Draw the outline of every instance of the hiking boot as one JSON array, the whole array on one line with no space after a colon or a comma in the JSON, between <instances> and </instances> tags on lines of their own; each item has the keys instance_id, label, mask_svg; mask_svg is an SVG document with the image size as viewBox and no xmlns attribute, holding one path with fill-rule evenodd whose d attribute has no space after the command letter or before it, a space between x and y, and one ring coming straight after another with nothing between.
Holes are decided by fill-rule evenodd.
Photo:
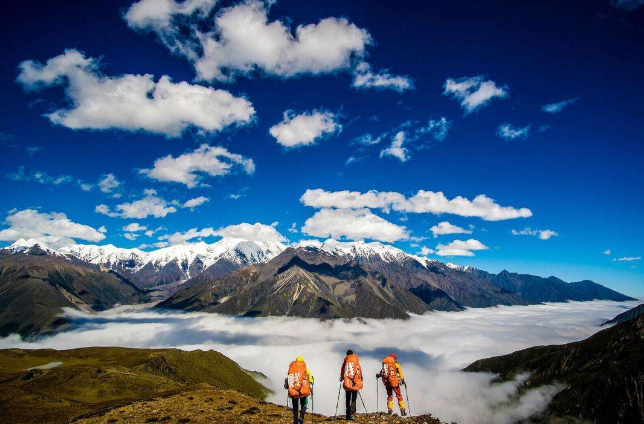
<instances>
[{"instance_id":1,"label":"hiking boot","mask_svg":"<svg viewBox=\"0 0 644 424\"><path fill-rule=\"evenodd\" d=\"M401 416L403 417L407 416L406 410L407 409L403 408L401 410Z\"/></svg>"},{"instance_id":2,"label":"hiking boot","mask_svg":"<svg viewBox=\"0 0 644 424\"><path fill-rule=\"evenodd\" d=\"M388 409L387 413L388 415L392 415L393 413L393 409Z\"/></svg>"}]
</instances>

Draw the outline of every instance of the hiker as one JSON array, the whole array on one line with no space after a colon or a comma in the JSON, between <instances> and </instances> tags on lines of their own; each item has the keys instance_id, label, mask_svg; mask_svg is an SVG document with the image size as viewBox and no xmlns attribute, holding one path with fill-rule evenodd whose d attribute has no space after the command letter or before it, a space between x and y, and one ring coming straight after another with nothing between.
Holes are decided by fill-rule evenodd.
<instances>
[{"instance_id":1,"label":"hiker","mask_svg":"<svg viewBox=\"0 0 644 424\"><path fill-rule=\"evenodd\" d=\"M308 398L313 392L314 379L311 373L307 367L303 357L299 356L289 366L287 378L285 380L284 388L288 390L288 396L292 399L293 420L293 424L303 424L306 411L308 404ZM298 417L298 407L299 409L299 420Z\"/></svg>"},{"instance_id":2,"label":"hiker","mask_svg":"<svg viewBox=\"0 0 644 424\"><path fill-rule=\"evenodd\" d=\"M387 394L387 402L388 414L393 414L393 392L395 392L402 417L407 415L403 398L401 392L400 385L406 385L402 370L397 360L397 355L393 353L383 359L381 372L376 375L376 378L381 378L385 386Z\"/></svg>"},{"instance_id":3,"label":"hiker","mask_svg":"<svg viewBox=\"0 0 644 424\"><path fill-rule=\"evenodd\" d=\"M356 403L358 392L363 386L362 371L358 356L351 350L347 350L345 358L341 368L340 379L343 383L343 387L345 391L346 411L346 419L351 421L356 413Z\"/></svg>"}]
</instances>

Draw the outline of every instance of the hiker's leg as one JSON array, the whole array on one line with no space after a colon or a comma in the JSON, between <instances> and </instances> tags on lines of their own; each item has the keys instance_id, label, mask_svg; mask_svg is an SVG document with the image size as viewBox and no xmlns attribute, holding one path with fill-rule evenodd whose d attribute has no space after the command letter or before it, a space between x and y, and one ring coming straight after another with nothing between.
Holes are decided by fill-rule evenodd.
<instances>
[{"instance_id":1,"label":"hiker's leg","mask_svg":"<svg viewBox=\"0 0 644 424\"><path fill-rule=\"evenodd\" d=\"M292 402L293 419L293 423L296 424L298 424L298 413L299 399L297 398L291 398Z\"/></svg>"},{"instance_id":2,"label":"hiker's leg","mask_svg":"<svg viewBox=\"0 0 644 424\"><path fill-rule=\"evenodd\" d=\"M300 414L300 423L303 423L306 412L308 405L308 396L300 399L301 404L300 407L301 407Z\"/></svg>"},{"instance_id":3,"label":"hiker's leg","mask_svg":"<svg viewBox=\"0 0 644 424\"><path fill-rule=\"evenodd\" d=\"M395 389L396 396L398 401L398 403L401 413L407 412L405 410L405 406L403 397L401 393L401 389L398 385Z\"/></svg>"},{"instance_id":4,"label":"hiker's leg","mask_svg":"<svg viewBox=\"0 0 644 424\"><path fill-rule=\"evenodd\" d=\"M353 391L352 393L351 391L351 415L355 415L356 414L357 404L357 397L358 393L357 391Z\"/></svg>"},{"instance_id":5,"label":"hiker's leg","mask_svg":"<svg viewBox=\"0 0 644 424\"><path fill-rule=\"evenodd\" d=\"M352 406L351 399L351 393L353 393L349 391L345 391L345 399L346 413L346 417L348 420L351 416L351 404Z\"/></svg>"},{"instance_id":6,"label":"hiker's leg","mask_svg":"<svg viewBox=\"0 0 644 424\"><path fill-rule=\"evenodd\" d=\"M393 388L389 386L386 386L387 398L387 403L388 413L390 413L390 415L393 411Z\"/></svg>"}]
</instances>

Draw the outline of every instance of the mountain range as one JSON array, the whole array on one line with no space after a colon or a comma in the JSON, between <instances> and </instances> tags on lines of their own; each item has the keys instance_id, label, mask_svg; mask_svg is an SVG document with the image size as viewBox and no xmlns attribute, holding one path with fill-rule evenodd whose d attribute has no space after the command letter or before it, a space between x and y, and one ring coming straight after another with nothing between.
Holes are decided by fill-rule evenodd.
<instances>
[{"instance_id":1,"label":"mountain range","mask_svg":"<svg viewBox=\"0 0 644 424\"><path fill-rule=\"evenodd\" d=\"M463 267L409 254L392 246L379 243L326 241L302 243L291 248L282 244L225 238L211 244L202 242L172 246L148 252L137 249L124 249L113 246L75 245L54 249L34 240L20 240L0 251L2 264L0 300L1 335L17 332L23 335L37 335L66 322L60 316L62 307L90 310L102 310L116 305L149 302L152 288L173 286L156 307L249 316L278 315L323 318L404 318L429 311L459 311L465 308L504 305L526 305L544 302L584 301L597 299L625 301L631 298L591 281L567 283L555 277L546 278L504 271L495 275L472 267Z\"/></svg>"},{"instance_id":2,"label":"mountain range","mask_svg":"<svg viewBox=\"0 0 644 424\"><path fill-rule=\"evenodd\" d=\"M248 266L216 279L203 275L185 283L184 287L156 306L162 308L252 316L282 315L325 318L354 317L379 318L408 318L410 313L418 314L433 310L456 311L469 307L487 307L499 305L522 305L573 300L583 301L599 299L624 301L633 299L591 281L568 283L554 277L545 278L504 271L498 274L492 274L469 267L462 267L408 254L396 248L378 243L351 242L345 243L330 240L326 242L288 248L267 263Z\"/></svg>"}]
</instances>

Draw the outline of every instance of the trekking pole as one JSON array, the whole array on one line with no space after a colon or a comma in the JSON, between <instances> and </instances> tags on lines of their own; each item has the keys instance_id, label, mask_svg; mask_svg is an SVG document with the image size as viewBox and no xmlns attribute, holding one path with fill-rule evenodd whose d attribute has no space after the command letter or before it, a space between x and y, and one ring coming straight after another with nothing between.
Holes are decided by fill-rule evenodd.
<instances>
[{"instance_id":1,"label":"trekking pole","mask_svg":"<svg viewBox=\"0 0 644 424\"><path fill-rule=\"evenodd\" d=\"M314 391L312 386L311 390L312 406L312 413L314 413Z\"/></svg>"},{"instance_id":2,"label":"trekking pole","mask_svg":"<svg viewBox=\"0 0 644 424\"><path fill-rule=\"evenodd\" d=\"M376 376L376 386L377 394L376 398L377 404L376 413L379 413L379 388L378 379Z\"/></svg>"},{"instance_id":3,"label":"trekking pole","mask_svg":"<svg viewBox=\"0 0 644 424\"><path fill-rule=\"evenodd\" d=\"M363 405L363 409L364 408L366 414L368 414L368 412L366 408L365 404L361 395L360 391L358 391L358 395L360 398Z\"/></svg>"},{"instance_id":4,"label":"trekking pole","mask_svg":"<svg viewBox=\"0 0 644 424\"><path fill-rule=\"evenodd\" d=\"M342 382L340 382L338 393L337 401L336 406L335 414L334 415L334 420L337 416L337 411L339 406L340 392L342 388Z\"/></svg>"},{"instance_id":5,"label":"trekking pole","mask_svg":"<svg viewBox=\"0 0 644 424\"><path fill-rule=\"evenodd\" d=\"M408 395L408 391L406 381L404 385L405 389L405 393L407 401L407 404L409 415L410 418L412 416L409 399Z\"/></svg>"}]
</instances>

